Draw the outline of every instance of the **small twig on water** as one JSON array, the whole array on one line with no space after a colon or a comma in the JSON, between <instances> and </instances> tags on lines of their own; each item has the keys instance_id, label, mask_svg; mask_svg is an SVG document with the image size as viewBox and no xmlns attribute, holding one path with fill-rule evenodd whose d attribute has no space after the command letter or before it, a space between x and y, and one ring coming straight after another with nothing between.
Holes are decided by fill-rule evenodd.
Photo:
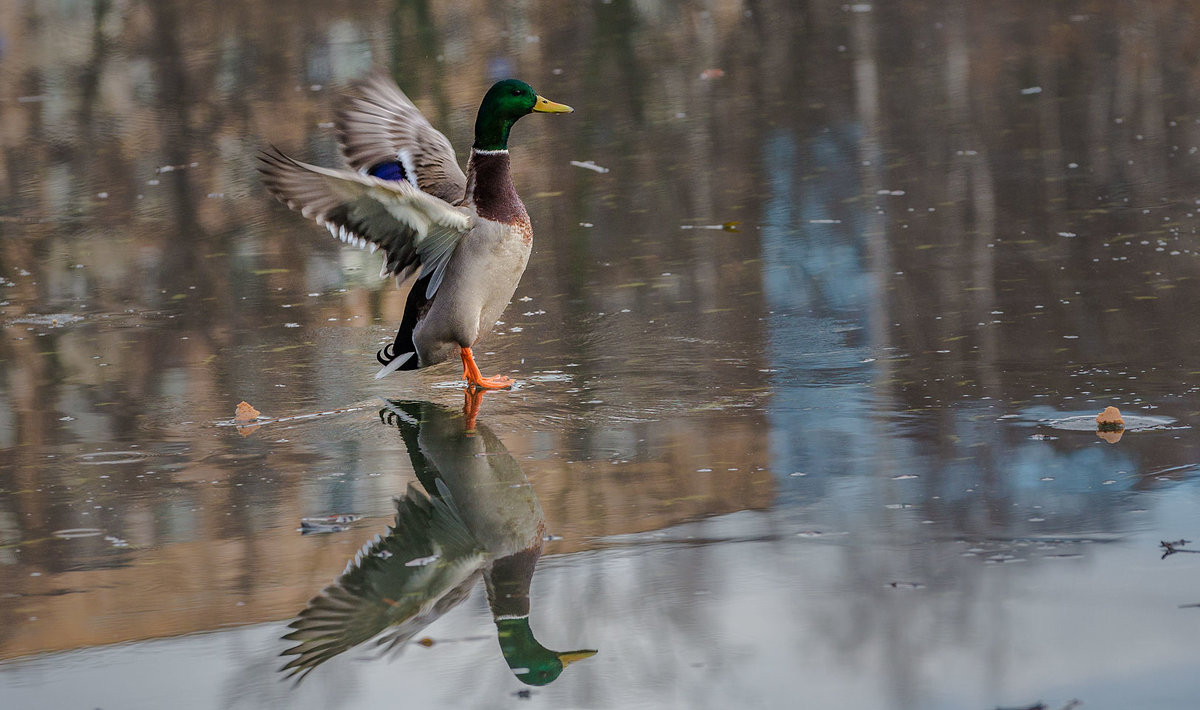
<instances>
[{"instance_id":1,"label":"small twig on water","mask_svg":"<svg viewBox=\"0 0 1200 710\"><path fill-rule=\"evenodd\" d=\"M1165 559L1169 555L1177 553L1200 553L1200 550L1180 549L1185 545L1192 542L1184 539L1173 541L1160 541L1160 545L1164 550L1161 559Z\"/></svg>"},{"instance_id":2,"label":"small twig on water","mask_svg":"<svg viewBox=\"0 0 1200 710\"><path fill-rule=\"evenodd\" d=\"M1003 708L999 707L995 710L1049 710L1049 708L1044 702L1037 702L1035 704L1018 708ZM1072 699L1059 710L1074 710L1082 705L1082 701L1076 699Z\"/></svg>"}]
</instances>

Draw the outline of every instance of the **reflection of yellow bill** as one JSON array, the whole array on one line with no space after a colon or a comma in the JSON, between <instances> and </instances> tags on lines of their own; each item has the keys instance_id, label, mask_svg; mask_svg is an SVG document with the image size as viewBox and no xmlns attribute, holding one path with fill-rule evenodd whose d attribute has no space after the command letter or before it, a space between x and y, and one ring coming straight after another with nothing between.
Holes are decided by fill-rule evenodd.
<instances>
[{"instance_id":1,"label":"reflection of yellow bill","mask_svg":"<svg viewBox=\"0 0 1200 710\"><path fill-rule=\"evenodd\" d=\"M566 652L558 654L558 658L562 664L564 668L574 662L588 658L596 654L597 650L580 650L578 651Z\"/></svg>"}]
</instances>

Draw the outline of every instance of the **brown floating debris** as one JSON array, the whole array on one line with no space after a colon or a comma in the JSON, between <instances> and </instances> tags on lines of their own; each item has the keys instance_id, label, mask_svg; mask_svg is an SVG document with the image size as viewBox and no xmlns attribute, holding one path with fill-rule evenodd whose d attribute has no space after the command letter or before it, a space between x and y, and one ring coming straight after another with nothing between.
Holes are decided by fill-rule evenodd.
<instances>
[{"instance_id":1,"label":"brown floating debris","mask_svg":"<svg viewBox=\"0 0 1200 710\"><path fill-rule=\"evenodd\" d=\"M334 533L348 530L353 523L362 517L357 514L342 513L323 516L313 516L301 518L301 526L299 530L302 534L327 533Z\"/></svg>"},{"instance_id":2,"label":"brown floating debris","mask_svg":"<svg viewBox=\"0 0 1200 710\"><path fill-rule=\"evenodd\" d=\"M237 405L234 420L236 422L248 422L256 419L262 414L257 410L244 400Z\"/></svg>"},{"instance_id":3,"label":"brown floating debris","mask_svg":"<svg viewBox=\"0 0 1200 710\"><path fill-rule=\"evenodd\" d=\"M432 647L435 643L434 639L427 637L419 639L416 643L426 647Z\"/></svg>"},{"instance_id":4,"label":"brown floating debris","mask_svg":"<svg viewBox=\"0 0 1200 710\"><path fill-rule=\"evenodd\" d=\"M1115 406L1108 406L1101 413L1096 416L1096 420L1098 428L1097 432L1097 436L1111 444L1117 443L1121 438L1124 432L1124 422L1120 412Z\"/></svg>"},{"instance_id":5,"label":"brown floating debris","mask_svg":"<svg viewBox=\"0 0 1200 710\"><path fill-rule=\"evenodd\" d=\"M1098 429L1096 435L1110 444L1115 444L1121 439L1124 432L1124 422L1120 412L1115 406L1107 406L1096 418Z\"/></svg>"},{"instance_id":6,"label":"brown floating debris","mask_svg":"<svg viewBox=\"0 0 1200 710\"><path fill-rule=\"evenodd\" d=\"M1124 422L1120 412L1115 406L1107 406L1096 418L1097 425L1116 425L1122 427L1124 426Z\"/></svg>"},{"instance_id":7,"label":"brown floating debris","mask_svg":"<svg viewBox=\"0 0 1200 710\"><path fill-rule=\"evenodd\" d=\"M1200 550L1186 549L1181 549L1192 541L1184 539L1173 541L1160 541L1160 546L1164 549L1161 559L1164 559L1170 555L1177 553L1200 553Z\"/></svg>"}]
</instances>

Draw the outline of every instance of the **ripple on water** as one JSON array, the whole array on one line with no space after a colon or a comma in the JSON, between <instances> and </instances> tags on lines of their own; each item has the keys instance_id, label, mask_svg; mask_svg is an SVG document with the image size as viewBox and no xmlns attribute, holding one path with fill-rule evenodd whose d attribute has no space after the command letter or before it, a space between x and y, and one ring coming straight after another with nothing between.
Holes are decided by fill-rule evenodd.
<instances>
[{"instance_id":1,"label":"ripple on water","mask_svg":"<svg viewBox=\"0 0 1200 710\"><path fill-rule=\"evenodd\" d=\"M265 451L240 451L238 452L223 452L211 454L203 459L207 462L222 463L229 463L231 464L264 459L268 456Z\"/></svg>"},{"instance_id":2,"label":"ripple on water","mask_svg":"<svg viewBox=\"0 0 1200 710\"><path fill-rule=\"evenodd\" d=\"M1176 428L1176 420L1169 417L1132 414L1122 414L1125 432L1147 431L1151 430ZM1092 414L1041 419L1039 423L1058 430L1095 432L1097 428L1096 416Z\"/></svg>"},{"instance_id":3,"label":"ripple on water","mask_svg":"<svg viewBox=\"0 0 1200 710\"><path fill-rule=\"evenodd\" d=\"M84 320L84 316L68 313L54 313L50 314L31 314L15 318L8 322L12 324L20 324L51 327L60 327L76 323Z\"/></svg>"},{"instance_id":4,"label":"ripple on water","mask_svg":"<svg viewBox=\"0 0 1200 710\"><path fill-rule=\"evenodd\" d=\"M430 384L433 389L464 389L464 380L456 380L454 381L441 381Z\"/></svg>"},{"instance_id":5,"label":"ripple on water","mask_svg":"<svg viewBox=\"0 0 1200 710\"><path fill-rule=\"evenodd\" d=\"M534 374L527 379L532 382L569 382L573 379L571 375L563 373L549 372L538 374Z\"/></svg>"},{"instance_id":6,"label":"ripple on water","mask_svg":"<svg viewBox=\"0 0 1200 710\"><path fill-rule=\"evenodd\" d=\"M63 539L70 539L92 537L103 535L103 530L95 528L74 528L72 529L65 529L54 531L51 535Z\"/></svg>"},{"instance_id":7,"label":"ripple on water","mask_svg":"<svg viewBox=\"0 0 1200 710\"><path fill-rule=\"evenodd\" d=\"M113 465L135 463L149 458L151 454L142 451L129 450L125 451L106 451L85 453L76 455L74 459L77 463L88 465Z\"/></svg>"}]
</instances>

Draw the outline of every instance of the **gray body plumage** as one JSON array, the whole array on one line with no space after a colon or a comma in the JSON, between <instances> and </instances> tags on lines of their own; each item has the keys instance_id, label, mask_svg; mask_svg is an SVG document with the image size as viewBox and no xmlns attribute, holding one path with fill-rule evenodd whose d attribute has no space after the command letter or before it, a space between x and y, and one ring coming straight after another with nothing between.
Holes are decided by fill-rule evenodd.
<instances>
[{"instance_id":1,"label":"gray body plumage","mask_svg":"<svg viewBox=\"0 0 1200 710\"><path fill-rule=\"evenodd\" d=\"M429 308L412 333L420 368L458 357L459 347L471 347L491 330L512 297L528 262L532 245L524 242L519 232L508 225L478 219L475 227L460 241L447 267L440 289L429 304Z\"/></svg>"}]
</instances>

